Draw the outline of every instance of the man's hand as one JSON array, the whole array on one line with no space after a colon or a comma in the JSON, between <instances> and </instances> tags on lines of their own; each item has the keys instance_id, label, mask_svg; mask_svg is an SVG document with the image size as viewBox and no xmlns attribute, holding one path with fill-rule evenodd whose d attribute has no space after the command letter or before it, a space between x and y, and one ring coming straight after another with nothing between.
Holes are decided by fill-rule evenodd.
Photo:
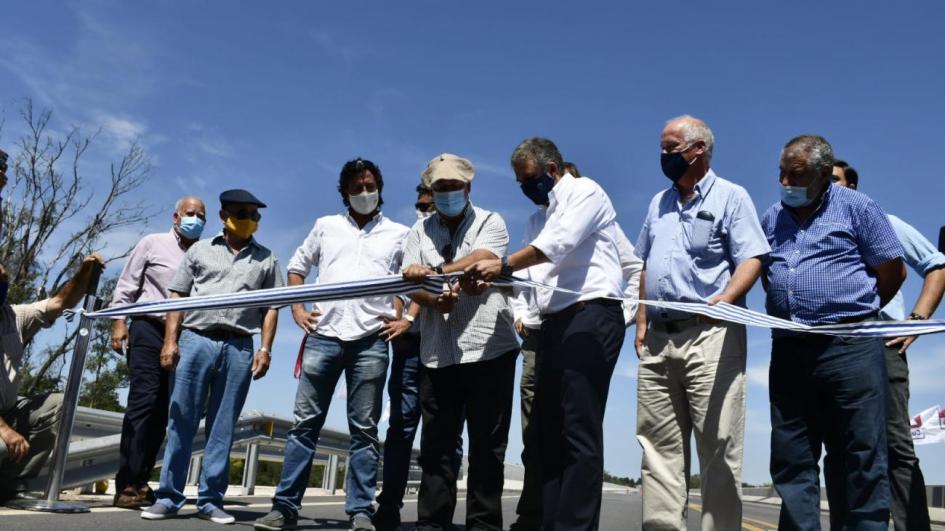
<instances>
[{"instance_id":1,"label":"man's hand","mask_svg":"<svg viewBox=\"0 0 945 531\"><path fill-rule=\"evenodd\" d=\"M459 283L463 292L475 296L480 295L486 291L491 285L478 279L474 279L470 276L464 274L464 275L459 278Z\"/></svg>"},{"instance_id":2,"label":"man's hand","mask_svg":"<svg viewBox=\"0 0 945 531\"><path fill-rule=\"evenodd\" d=\"M4 266L0 264L0 282L8 282L9 278Z\"/></svg>"},{"instance_id":3,"label":"man's hand","mask_svg":"<svg viewBox=\"0 0 945 531\"><path fill-rule=\"evenodd\" d=\"M406 319L396 319L386 316L382 316L379 318L385 322L380 332L380 337L388 343L410 330L412 323Z\"/></svg>"},{"instance_id":4,"label":"man's hand","mask_svg":"<svg viewBox=\"0 0 945 531\"><path fill-rule=\"evenodd\" d=\"M178 344L176 341L172 343L165 343L162 348L160 355L160 362L162 369L169 372L173 372L176 368L179 358L179 349Z\"/></svg>"},{"instance_id":5,"label":"man's hand","mask_svg":"<svg viewBox=\"0 0 945 531\"><path fill-rule=\"evenodd\" d=\"M271 358L269 352L262 350L258 350L255 355L251 369L254 380L257 380L265 376L269 369Z\"/></svg>"},{"instance_id":6,"label":"man's hand","mask_svg":"<svg viewBox=\"0 0 945 531\"><path fill-rule=\"evenodd\" d=\"M466 268L464 275L464 279L476 280L484 282L491 282L500 275L502 266L500 259L486 259L477 262Z\"/></svg>"},{"instance_id":7,"label":"man's hand","mask_svg":"<svg viewBox=\"0 0 945 531\"><path fill-rule=\"evenodd\" d=\"M405 269L402 274L404 279L416 283L421 283L429 276L434 275L437 273L424 265L414 264Z\"/></svg>"},{"instance_id":8,"label":"man's hand","mask_svg":"<svg viewBox=\"0 0 945 531\"><path fill-rule=\"evenodd\" d=\"M27 456L30 448L28 441L20 434L12 428L8 426L3 426L0 430L0 437L6 445L10 458L15 462L19 462Z\"/></svg>"},{"instance_id":9,"label":"man's hand","mask_svg":"<svg viewBox=\"0 0 945 531\"><path fill-rule=\"evenodd\" d=\"M454 286L456 287L446 289L435 299L434 306L438 311L444 314L450 313L458 300L459 296L459 286Z\"/></svg>"},{"instance_id":10,"label":"man's hand","mask_svg":"<svg viewBox=\"0 0 945 531\"><path fill-rule=\"evenodd\" d=\"M521 320L522 319L517 319L516 321L515 319L514 327L519 336L523 338L524 340L525 331L525 327Z\"/></svg>"},{"instance_id":11,"label":"man's hand","mask_svg":"<svg viewBox=\"0 0 945 531\"><path fill-rule=\"evenodd\" d=\"M642 326L639 323L636 328L635 347L636 352L638 359L642 359L642 351L645 347L645 339L647 330L646 327Z\"/></svg>"},{"instance_id":12,"label":"man's hand","mask_svg":"<svg viewBox=\"0 0 945 531\"><path fill-rule=\"evenodd\" d=\"M313 333L317 327L321 317L321 312L314 308L310 312L302 305L296 305L298 306L293 306L292 311L293 318L299 327L307 334Z\"/></svg>"},{"instance_id":13,"label":"man's hand","mask_svg":"<svg viewBox=\"0 0 945 531\"><path fill-rule=\"evenodd\" d=\"M119 354L124 355L128 339L128 329L124 319L116 319L113 323L111 341L112 349Z\"/></svg>"},{"instance_id":14,"label":"man's hand","mask_svg":"<svg viewBox=\"0 0 945 531\"><path fill-rule=\"evenodd\" d=\"M899 346L898 354L904 355L908 352L906 351L917 338L917 336L906 336L902 337L897 337L890 340L885 343L885 346L891 348Z\"/></svg>"},{"instance_id":15,"label":"man's hand","mask_svg":"<svg viewBox=\"0 0 945 531\"><path fill-rule=\"evenodd\" d=\"M80 269L89 269L93 267L97 264L99 267L104 268L106 264L104 259L99 255L94 253L85 257L80 265Z\"/></svg>"}]
</instances>

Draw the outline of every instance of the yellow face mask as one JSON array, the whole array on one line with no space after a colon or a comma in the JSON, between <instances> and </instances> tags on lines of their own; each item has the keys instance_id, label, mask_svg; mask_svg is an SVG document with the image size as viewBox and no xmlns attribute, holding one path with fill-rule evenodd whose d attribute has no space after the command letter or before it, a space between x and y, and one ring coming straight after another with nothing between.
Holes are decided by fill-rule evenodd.
<instances>
[{"instance_id":1,"label":"yellow face mask","mask_svg":"<svg viewBox=\"0 0 945 531\"><path fill-rule=\"evenodd\" d=\"M258 230L258 222L250 219L240 220L227 216L225 223L225 228L241 239L247 239Z\"/></svg>"}]
</instances>

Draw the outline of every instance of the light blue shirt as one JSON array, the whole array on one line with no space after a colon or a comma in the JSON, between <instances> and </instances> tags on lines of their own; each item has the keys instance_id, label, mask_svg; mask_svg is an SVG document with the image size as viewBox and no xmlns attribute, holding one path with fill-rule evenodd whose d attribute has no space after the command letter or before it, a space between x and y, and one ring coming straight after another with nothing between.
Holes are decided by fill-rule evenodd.
<instances>
[{"instance_id":1,"label":"light blue shirt","mask_svg":"<svg viewBox=\"0 0 945 531\"><path fill-rule=\"evenodd\" d=\"M745 189L716 175L710 170L695 186L695 195L686 205L681 205L679 191L673 186L655 196L651 202L636 247L636 252L645 262L647 299L686 302L703 302L724 290L737 266L745 260L769 254L770 249L753 204ZM652 311L647 313L653 321L687 319L691 314L661 310ZM745 305L743 299L737 304Z\"/></svg>"},{"instance_id":2,"label":"light blue shirt","mask_svg":"<svg viewBox=\"0 0 945 531\"><path fill-rule=\"evenodd\" d=\"M894 215L887 215L904 251L904 260L913 270L924 278L932 270L945 266L945 255L938 251L932 243L913 227ZM906 316L905 311L904 298L900 290L895 296L881 311L881 318L888 320L904 320Z\"/></svg>"}]
</instances>

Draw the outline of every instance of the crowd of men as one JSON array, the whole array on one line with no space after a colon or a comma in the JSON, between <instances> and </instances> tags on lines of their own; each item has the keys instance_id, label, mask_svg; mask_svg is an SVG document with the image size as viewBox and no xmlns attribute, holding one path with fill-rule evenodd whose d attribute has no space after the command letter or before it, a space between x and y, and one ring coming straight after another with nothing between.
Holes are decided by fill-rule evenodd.
<instances>
[{"instance_id":1,"label":"crowd of men","mask_svg":"<svg viewBox=\"0 0 945 531\"><path fill-rule=\"evenodd\" d=\"M353 530L398 530L413 442L422 418L417 530L452 529L465 428L468 433L466 529L502 530L503 473L519 353L523 356L520 389L525 479L512 530L580 530L598 528L603 476L603 422L611 378L629 326L634 325L638 362L637 437L642 449L643 529L686 529L692 436L702 478L702 529L741 530L747 346L745 325L639 304L639 300L743 304L760 277L770 315L809 325L930 318L945 292L945 256L917 231L857 190L858 175L822 137L807 135L788 140L780 155L780 200L759 216L745 188L716 174L711 165L715 137L706 123L689 115L669 120L660 137L661 167L671 184L651 200L635 245L625 236L606 190L565 161L554 142L534 136L515 147L509 161L521 192L535 204L521 247L512 253L503 216L471 202L475 168L468 159L445 153L432 159L420 175L414 227L399 224L382 214L384 179L379 166L360 157L343 165L338 183L343 212L319 218L287 264L287 286L303 285L315 269L316 284L397 275L418 283L436 274L447 280L438 296L418 290L407 297L373 297L291 306L293 321L306 334L298 363L294 418L271 511L253 524L260 530L296 528L320 434L339 379L344 378L350 436L345 507ZM824 472L832 529L886 530L891 515L896 530L929 529L924 483L909 433L907 350L916 338L861 339L773 330L770 376L772 480L782 499L780 529L820 529L820 456L825 447ZM174 516L187 502L183 492L195 431L205 417L207 438L199 481L198 515L219 524L235 522L224 506L234 428L251 384L268 371L278 312L276 307L175 312L114 320L112 345L127 355L130 383L114 502L154 521ZM265 203L246 190L227 190L219 196L222 232L202 240L207 205L197 197L183 197L174 208L171 231L145 236L131 253L114 292L113 304L256 290L284 286L283 270L274 255L254 238ZM2 485L13 494L46 458L58 397L16 398L22 342L76 301L88 277L85 266L59 294L43 302L3 307L4 378L0 379ZM900 290L909 264L925 281L908 317ZM392 403L383 452L382 492L375 498L382 448L378 430L385 384ZM543 286L515 291L492 284L513 274ZM159 489L147 484L166 433Z\"/></svg>"}]
</instances>

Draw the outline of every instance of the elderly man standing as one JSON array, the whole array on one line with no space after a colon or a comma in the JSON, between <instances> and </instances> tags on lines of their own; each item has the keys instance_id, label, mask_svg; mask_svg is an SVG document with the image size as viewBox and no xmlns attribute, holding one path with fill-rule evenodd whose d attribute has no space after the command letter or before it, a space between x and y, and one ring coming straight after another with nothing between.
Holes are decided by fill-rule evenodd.
<instances>
[{"instance_id":1,"label":"elderly man standing","mask_svg":"<svg viewBox=\"0 0 945 531\"><path fill-rule=\"evenodd\" d=\"M518 519L511 527L510 531L527 531L541 529L542 512L541 503L540 438L537 415L534 406L537 387L536 369L541 353L541 316L536 301L536 289L521 289L512 302L516 330L522 339L522 368L520 382L520 397L523 446L522 461L525 470L522 493L517 506ZM616 228L616 244L625 283L623 309L625 324L629 326L635 323L640 276L643 262L634 252L634 248L618 224ZM546 223L551 181L544 180L542 175L528 175L520 184L523 194L536 205L537 209L528 219L524 236L525 246L538 236ZM545 283L553 265L548 262L523 270L519 276L536 282ZM523 151L528 149L532 156L539 157L538 150L544 144L536 142L522 147ZM564 162L564 169L574 177L582 177L574 163Z\"/></svg>"},{"instance_id":2,"label":"elderly man standing","mask_svg":"<svg viewBox=\"0 0 945 531\"><path fill-rule=\"evenodd\" d=\"M507 257L482 260L467 268L465 284L482 281L487 282L539 264L552 263L544 283L562 290L538 290L536 300L542 319L541 329L542 343L537 369L536 402L541 445L542 505L542 528L555 530L596 529L599 521L603 472L603 421L610 381L625 335L625 323L621 300L623 281L617 241L616 213L608 196L598 184L589 178L576 178L563 171L564 162L555 144L547 139L535 137L524 140L512 153L511 163L517 179L524 187L544 189L550 195L545 225L529 245Z\"/></svg>"},{"instance_id":3,"label":"elderly man standing","mask_svg":"<svg viewBox=\"0 0 945 531\"><path fill-rule=\"evenodd\" d=\"M889 514L886 432L887 376L882 339L834 337L774 330L769 381L772 427L771 478L782 499L779 529L820 529L819 461L823 444L830 459L842 465L842 474L826 474L827 490L843 493L829 498L832 525L846 529L886 530ZM830 184L834 157L831 145L821 136L802 136L794 138L783 147L780 162L781 201L769 208L761 221L772 250L764 270L768 314L808 325L860 322L877 318L880 309L892 299L904 280L903 250L889 219L872 199L855 191Z\"/></svg>"},{"instance_id":4,"label":"elderly man standing","mask_svg":"<svg viewBox=\"0 0 945 531\"><path fill-rule=\"evenodd\" d=\"M717 322L692 314L641 307L638 313L635 345L639 356L637 438L642 447L643 529L682 529L686 527L690 440L694 430L702 480L702 530L741 529L741 482L745 405L746 331L744 325ZM770 251L751 199L742 187L716 175L710 167L715 137L705 122L687 115L668 121L660 137L662 170L673 184L652 199L635 250L645 262L640 298L666 301L744 304L745 296L761 274L761 258Z\"/></svg>"},{"instance_id":5,"label":"elderly man standing","mask_svg":"<svg viewBox=\"0 0 945 531\"><path fill-rule=\"evenodd\" d=\"M25 397L19 396L22 358L26 346L40 329L50 327L64 311L75 306L86 292L94 270L105 266L102 257L91 255L84 259L74 277L69 281L51 298L31 303L9 305L0 303L0 361L2 369L0 373L0 503L13 498L27 489L27 481L37 476L51 453L56 439L62 404L62 394L54 393ZM6 271L0 265L0 283L8 283Z\"/></svg>"},{"instance_id":6,"label":"elderly man standing","mask_svg":"<svg viewBox=\"0 0 945 531\"><path fill-rule=\"evenodd\" d=\"M153 504L156 499L148 483L159 450L164 439L167 422L170 393L170 373L161 368L160 354L164 341L165 324L163 314L134 317L129 327L123 318L115 319L112 329L112 348L118 353L127 355L129 390L121 437L119 469L115 481L114 506L134 509ZM165 299L168 295L167 288L181 264L185 253L200 237L206 219L205 204L197 197L188 196L177 201L172 217L173 226L170 231L148 235L142 238L132 251L115 287L111 305L119 305Z\"/></svg>"},{"instance_id":7,"label":"elderly man standing","mask_svg":"<svg viewBox=\"0 0 945 531\"><path fill-rule=\"evenodd\" d=\"M295 402L295 424L288 434L280 482L273 498L272 512L254 522L257 529L277 530L295 528L319 438L338 379L344 375L347 385L347 405L350 439L346 487L346 511L353 531L373 531L372 517L380 448L377 425L381 414L383 390L388 366L388 338L397 336L410 327L410 323L399 318L404 307L399 298L383 296L319 303L311 311L302 304L293 305L293 318L306 335L301 374ZM309 234L287 265L289 286L301 285L313 267L318 269L317 283L353 281L399 273L407 228L382 215L384 181L380 168L370 161L358 158L345 163L340 173L338 189L346 209L343 213L318 218Z\"/></svg>"},{"instance_id":8,"label":"elderly man standing","mask_svg":"<svg viewBox=\"0 0 945 531\"><path fill-rule=\"evenodd\" d=\"M187 501L183 492L194 436L206 409L206 438L197 503L198 517L222 524L232 523L236 520L222 509L223 497L227 488L233 432L247 395L251 380L264 377L270 364L270 352L277 326L278 308L271 307L173 312L167 314L160 366L174 374L167 439L156 503L141 513L143 519L158 520L175 515ZM253 238L261 216L258 210L267 206L246 190L224 191L220 196L221 207L219 215L224 224L223 232L210 239L199 241L190 248L168 289L172 298L242 292L284 286L284 280L276 257ZM262 332L262 345L254 353L253 336Z\"/></svg>"},{"instance_id":9,"label":"elderly man standing","mask_svg":"<svg viewBox=\"0 0 945 531\"><path fill-rule=\"evenodd\" d=\"M896 531L905 531L930 528L930 523L925 482L914 448L911 432L911 419L909 411L909 370L907 360L907 349L916 340L916 336L887 339L885 353L888 380L887 423L888 473L891 491L891 511ZM945 256L915 228L896 216L889 214L889 220L903 248L905 262L924 279L919 297L908 316L908 320L927 320L939 306L945 291ZM832 180L836 184L857 190L859 180L857 171L842 160L834 161ZM906 320L904 299L901 290L880 312L881 318L891 320ZM824 465L825 475L842 474L843 464L827 458ZM827 495L842 497L842 491L832 491ZM838 487L843 486L841 480L832 482Z\"/></svg>"},{"instance_id":10,"label":"elderly man standing","mask_svg":"<svg viewBox=\"0 0 945 531\"><path fill-rule=\"evenodd\" d=\"M419 496L417 530L451 529L456 500L456 475L454 465L456 442L462 431L465 412L469 437L469 468L467 476L467 529L503 530L501 505L505 454L510 423L516 357L519 350L507 294L497 289L458 295L458 287L445 286L442 295L435 297L419 291L410 296L421 306L419 318L421 346L420 402L423 422L420 461L422 476ZM415 225L409 234L403 262L410 265L404 272L405 279L420 281L433 273L457 273L481 259L497 259L506 254L509 238L505 223L499 214L474 206L469 199L475 169L467 159L445 153L430 161L421 178L431 186L437 214Z\"/></svg>"}]
</instances>

